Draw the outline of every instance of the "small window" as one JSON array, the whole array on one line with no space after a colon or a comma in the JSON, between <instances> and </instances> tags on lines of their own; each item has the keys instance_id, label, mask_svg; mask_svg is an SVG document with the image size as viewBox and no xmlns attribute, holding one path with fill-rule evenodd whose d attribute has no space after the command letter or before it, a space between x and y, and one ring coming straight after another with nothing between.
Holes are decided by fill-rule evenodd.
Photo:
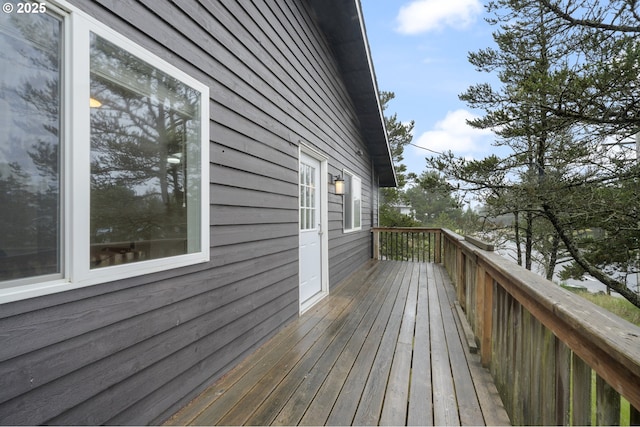
<instances>
[{"instance_id":1,"label":"small window","mask_svg":"<svg viewBox=\"0 0 640 427\"><path fill-rule=\"evenodd\" d=\"M345 184L344 205L344 231L353 231L361 229L361 179L346 171L344 173Z\"/></svg>"}]
</instances>

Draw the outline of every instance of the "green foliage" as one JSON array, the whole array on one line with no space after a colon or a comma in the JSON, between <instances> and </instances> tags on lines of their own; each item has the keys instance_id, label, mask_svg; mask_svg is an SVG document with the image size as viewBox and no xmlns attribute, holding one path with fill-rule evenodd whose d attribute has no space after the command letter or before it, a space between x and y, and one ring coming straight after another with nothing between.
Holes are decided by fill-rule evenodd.
<instances>
[{"instance_id":1,"label":"green foliage","mask_svg":"<svg viewBox=\"0 0 640 427\"><path fill-rule=\"evenodd\" d=\"M496 145L508 149L504 156L492 155L480 160L460 159L449 153L427 160L428 166L439 172L445 180L461 183L461 192L472 192L485 203L486 214L493 217L509 214L513 216L513 237L520 250L520 243L525 246L525 264L529 269L534 250L541 251L551 274L563 249L570 253L576 264L566 274L586 271L639 305L640 298L606 273L606 269L616 268L628 271L636 267L640 223L639 172L636 160L620 149L602 143L637 132L640 100L640 44L633 35L640 33L640 26L621 30L620 25L639 24L638 15L627 9L624 2L573 1L498 0L487 3L487 9L492 15L490 22L499 28L493 33L496 46L468 54L469 60L480 72L495 73L501 83L495 86L485 83L473 85L459 97L471 107L484 110L485 115L468 123L474 127L493 130L496 136ZM585 12L590 19L588 23L571 20L558 11ZM585 237L581 230L601 229L597 238ZM598 21L613 20L617 27L598 26ZM561 3L556 11L550 6Z\"/></svg>"},{"instance_id":2,"label":"green foliage","mask_svg":"<svg viewBox=\"0 0 640 427\"><path fill-rule=\"evenodd\" d=\"M398 188L384 188L380 190L379 225L390 227L412 227L423 226L444 227L456 230L469 229L475 229L474 225L477 221L477 216L470 210L464 213L460 208L460 201L455 195L456 188L452 187L437 173L426 172L419 176L406 173L406 166L402 164L404 147L411 142L414 122L403 123L398 120L397 114L385 116L385 123L391 148L392 155L398 179ZM380 99L383 111L387 111L388 103L396 97L393 92L381 92ZM415 214L415 218L399 213L399 206L409 205ZM410 180L413 185L409 188L405 188Z\"/></svg>"},{"instance_id":3,"label":"green foliage","mask_svg":"<svg viewBox=\"0 0 640 427\"><path fill-rule=\"evenodd\" d=\"M459 213L458 202L452 195L453 188L444 179L434 172L423 172L416 180L416 185L408 189L405 194L408 201L415 211L416 217L424 226L432 226L435 219L442 213L449 213L451 217Z\"/></svg>"},{"instance_id":4,"label":"green foliage","mask_svg":"<svg viewBox=\"0 0 640 427\"><path fill-rule=\"evenodd\" d=\"M421 223L415 220L410 216L400 213L398 209L393 206L389 204L381 204L379 211L379 222L381 226L386 227L416 227L421 226Z\"/></svg>"},{"instance_id":5,"label":"green foliage","mask_svg":"<svg viewBox=\"0 0 640 427\"><path fill-rule=\"evenodd\" d=\"M410 143L413 137L412 132L415 124L413 120L409 122L405 123L399 121L395 113L392 115L385 115L385 124L392 157L396 172L398 184L398 189L402 189L406 183L406 165L402 164L404 149L405 146ZM383 112L384 113L388 107L388 103L395 98L395 93L382 91L380 94L380 101Z\"/></svg>"}]
</instances>

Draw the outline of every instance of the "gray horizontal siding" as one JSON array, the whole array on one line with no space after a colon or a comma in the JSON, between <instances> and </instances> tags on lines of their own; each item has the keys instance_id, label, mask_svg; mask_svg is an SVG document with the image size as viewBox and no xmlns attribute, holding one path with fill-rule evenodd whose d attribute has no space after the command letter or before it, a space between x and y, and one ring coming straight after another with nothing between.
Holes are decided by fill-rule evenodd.
<instances>
[{"instance_id":1,"label":"gray horizontal siding","mask_svg":"<svg viewBox=\"0 0 640 427\"><path fill-rule=\"evenodd\" d=\"M337 64L305 0L268 1L202 0L169 1L141 0L70 0L83 10L210 87L210 199L211 262L4 305L0 308L0 424L145 424L161 422L286 324L298 314L298 147L302 141L328 157L329 173L337 176L345 167L363 179L363 231L345 234L342 230L342 197L329 194L330 282L334 285L369 257L371 214L374 204L370 184L372 171L365 144L360 135L358 121Z\"/></svg>"}]
</instances>

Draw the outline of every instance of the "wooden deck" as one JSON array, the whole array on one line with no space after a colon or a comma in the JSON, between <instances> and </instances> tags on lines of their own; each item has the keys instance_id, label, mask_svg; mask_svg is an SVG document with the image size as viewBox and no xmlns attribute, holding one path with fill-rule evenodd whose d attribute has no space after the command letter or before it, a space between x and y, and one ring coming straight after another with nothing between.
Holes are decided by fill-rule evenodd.
<instances>
[{"instance_id":1,"label":"wooden deck","mask_svg":"<svg viewBox=\"0 0 640 427\"><path fill-rule=\"evenodd\" d=\"M454 290L443 268L437 264L387 261L372 261L332 290L331 295L289 325L169 420L168 425L506 425L509 421L488 371L482 368L477 354L471 354L454 305Z\"/></svg>"}]
</instances>

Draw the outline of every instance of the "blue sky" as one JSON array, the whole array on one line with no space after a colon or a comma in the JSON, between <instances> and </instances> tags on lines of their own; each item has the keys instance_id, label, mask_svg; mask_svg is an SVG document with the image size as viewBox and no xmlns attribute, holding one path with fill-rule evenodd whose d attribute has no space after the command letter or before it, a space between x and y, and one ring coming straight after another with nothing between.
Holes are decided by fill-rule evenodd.
<instances>
[{"instance_id":1,"label":"blue sky","mask_svg":"<svg viewBox=\"0 0 640 427\"><path fill-rule=\"evenodd\" d=\"M481 0L361 0L365 23L378 84L379 90L395 92L396 98L389 103L386 114L397 113L399 121L415 121L413 144L437 151L452 150L455 154L466 157L481 158L492 152L492 132L473 129L465 124L465 120L482 114L482 111L473 111L458 99L458 95L466 90L470 85L493 80L489 75L477 72L467 59L468 52L493 46L492 32L494 28L484 21L486 13ZM425 158L430 152L409 145L405 150L404 161L410 171L419 173L426 169Z\"/></svg>"}]
</instances>

